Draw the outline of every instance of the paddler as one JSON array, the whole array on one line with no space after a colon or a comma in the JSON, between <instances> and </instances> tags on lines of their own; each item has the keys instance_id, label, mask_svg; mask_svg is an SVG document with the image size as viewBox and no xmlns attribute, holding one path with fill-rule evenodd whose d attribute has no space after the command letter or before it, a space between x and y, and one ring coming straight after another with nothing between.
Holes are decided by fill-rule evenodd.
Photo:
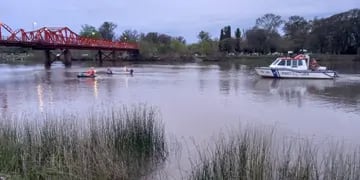
<instances>
[{"instance_id":1,"label":"paddler","mask_svg":"<svg viewBox=\"0 0 360 180\"><path fill-rule=\"evenodd\" d=\"M88 75L91 76L95 76L96 72L94 68L95 67L91 67L87 72Z\"/></svg>"},{"instance_id":2,"label":"paddler","mask_svg":"<svg viewBox=\"0 0 360 180\"><path fill-rule=\"evenodd\" d=\"M113 74L112 70L109 68L107 68L107 74Z\"/></svg>"}]
</instances>

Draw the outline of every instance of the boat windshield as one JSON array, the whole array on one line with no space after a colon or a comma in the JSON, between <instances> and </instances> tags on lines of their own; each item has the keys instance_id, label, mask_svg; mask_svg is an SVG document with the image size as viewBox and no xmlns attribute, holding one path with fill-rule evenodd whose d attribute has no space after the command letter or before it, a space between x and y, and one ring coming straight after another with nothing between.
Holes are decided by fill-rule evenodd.
<instances>
[{"instance_id":1,"label":"boat windshield","mask_svg":"<svg viewBox=\"0 0 360 180\"><path fill-rule=\"evenodd\" d=\"M275 65L282 59L278 58L270 65Z\"/></svg>"}]
</instances>

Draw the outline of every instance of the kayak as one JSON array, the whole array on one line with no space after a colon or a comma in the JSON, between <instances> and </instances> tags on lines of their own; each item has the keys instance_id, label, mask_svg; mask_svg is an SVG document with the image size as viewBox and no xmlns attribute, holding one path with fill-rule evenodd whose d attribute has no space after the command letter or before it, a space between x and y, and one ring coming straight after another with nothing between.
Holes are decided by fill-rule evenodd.
<instances>
[{"instance_id":1,"label":"kayak","mask_svg":"<svg viewBox=\"0 0 360 180\"><path fill-rule=\"evenodd\" d=\"M80 73L76 76L79 78L94 78L97 76L95 75L89 75L86 73Z\"/></svg>"},{"instance_id":2,"label":"kayak","mask_svg":"<svg viewBox=\"0 0 360 180\"><path fill-rule=\"evenodd\" d=\"M106 74L113 75L131 75L131 72L106 72Z\"/></svg>"}]
</instances>

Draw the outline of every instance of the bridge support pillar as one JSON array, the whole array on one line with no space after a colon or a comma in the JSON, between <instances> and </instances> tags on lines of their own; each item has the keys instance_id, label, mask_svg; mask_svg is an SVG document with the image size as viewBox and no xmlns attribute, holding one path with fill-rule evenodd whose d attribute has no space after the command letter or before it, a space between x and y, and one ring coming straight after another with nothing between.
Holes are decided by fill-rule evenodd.
<instances>
[{"instance_id":1,"label":"bridge support pillar","mask_svg":"<svg viewBox=\"0 0 360 180\"><path fill-rule=\"evenodd\" d=\"M67 67L71 67L72 62L70 50L66 49L63 51L64 57L64 61L63 62L66 68Z\"/></svg>"},{"instance_id":2,"label":"bridge support pillar","mask_svg":"<svg viewBox=\"0 0 360 180\"><path fill-rule=\"evenodd\" d=\"M45 65L44 63L45 67L46 68L50 68L52 63L51 54L50 50L45 50Z\"/></svg>"},{"instance_id":3,"label":"bridge support pillar","mask_svg":"<svg viewBox=\"0 0 360 180\"><path fill-rule=\"evenodd\" d=\"M116 61L116 51L112 51L112 61Z\"/></svg>"},{"instance_id":4,"label":"bridge support pillar","mask_svg":"<svg viewBox=\"0 0 360 180\"><path fill-rule=\"evenodd\" d=\"M103 63L103 56L102 58L103 53L100 49L98 52L99 60L99 64L102 65Z\"/></svg>"}]
</instances>

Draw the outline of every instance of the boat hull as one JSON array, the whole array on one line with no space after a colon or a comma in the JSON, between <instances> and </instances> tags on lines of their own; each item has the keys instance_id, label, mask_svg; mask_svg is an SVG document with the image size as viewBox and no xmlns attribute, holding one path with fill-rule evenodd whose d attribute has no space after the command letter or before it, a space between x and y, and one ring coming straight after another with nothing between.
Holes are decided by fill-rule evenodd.
<instances>
[{"instance_id":1,"label":"boat hull","mask_svg":"<svg viewBox=\"0 0 360 180\"><path fill-rule=\"evenodd\" d=\"M335 71L329 70L318 70L314 71L308 70L296 70L283 68L283 69L278 68L260 67L259 68L255 68L256 73L261 76L267 78L286 78L305 79L333 79L337 77L337 73Z\"/></svg>"},{"instance_id":2,"label":"boat hull","mask_svg":"<svg viewBox=\"0 0 360 180\"><path fill-rule=\"evenodd\" d=\"M89 75L85 73L80 73L76 76L79 78L94 78L97 76L95 75Z\"/></svg>"},{"instance_id":3,"label":"boat hull","mask_svg":"<svg viewBox=\"0 0 360 180\"><path fill-rule=\"evenodd\" d=\"M106 72L106 74L111 75L131 75L131 73L129 72L115 72L109 73L111 72Z\"/></svg>"}]
</instances>

